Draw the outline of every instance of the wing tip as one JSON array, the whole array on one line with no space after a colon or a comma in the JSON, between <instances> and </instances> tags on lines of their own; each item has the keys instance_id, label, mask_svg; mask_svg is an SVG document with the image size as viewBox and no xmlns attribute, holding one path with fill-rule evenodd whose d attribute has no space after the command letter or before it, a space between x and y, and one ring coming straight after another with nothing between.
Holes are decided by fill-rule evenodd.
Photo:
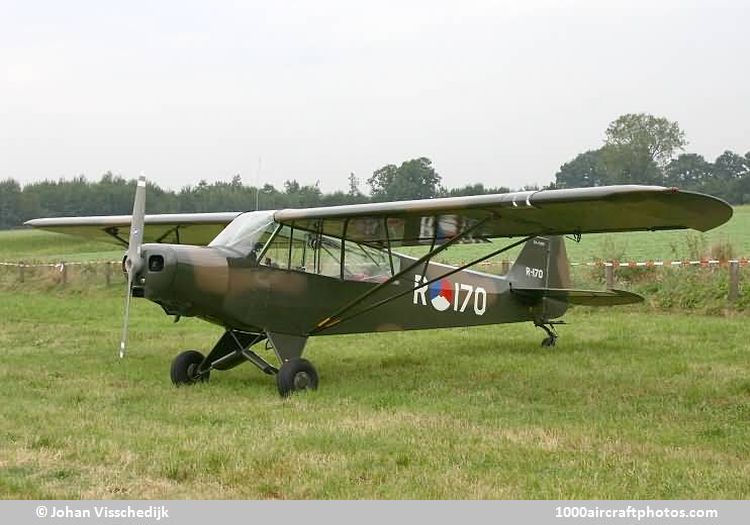
<instances>
[{"instance_id":1,"label":"wing tip","mask_svg":"<svg viewBox=\"0 0 750 525\"><path fill-rule=\"evenodd\" d=\"M702 232L705 232L726 223L733 217L734 209L731 205L721 198L714 196L697 192L676 190L691 199L701 203L700 209L696 209L696 223L690 227Z\"/></svg>"},{"instance_id":2,"label":"wing tip","mask_svg":"<svg viewBox=\"0 0 750 525\"><path fill-rule=\"evenodd\" d=\"M22 223L23 226L37 228L43 223L39 222L43 220L44 219L35 218L37 219L31 219L27 220Z\"/></svg>"}]
</instances>

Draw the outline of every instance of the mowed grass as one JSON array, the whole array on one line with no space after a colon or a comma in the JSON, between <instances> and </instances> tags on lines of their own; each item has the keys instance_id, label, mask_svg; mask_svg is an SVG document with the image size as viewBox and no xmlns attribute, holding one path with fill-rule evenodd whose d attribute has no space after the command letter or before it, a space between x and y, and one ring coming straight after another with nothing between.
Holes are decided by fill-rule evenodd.
<instances>
[{"instance_id":1,"label":"mowed grass","mask_svg":"<svg viewBox=\"0 0 750 525\"><path fill-rule=\"evenodd\" d=\"M102 276L90 276L64 289L51 281L18 284L12 269L0 294L0 351L4 364L0 379L0 498L748 498L750 494L750 358L747 318L655 313L647 307L570 311L557 348L540 349L541 331L528 324L418 332L313 338L305 352L321 373L321 390L284 401L277 396L274 379L247 365L214 375L209 384L176 389L169 382L169 362L179 352L190 347L206 352L220 335L221 329L191 318L174 325L155 304L134 300L129 355L123 362L116 359L123 300L119 281L104 289ZM123 251L115 246L44 232L0 232L0 261L59 261L120 260ZM634 259L686 258L689 239L684 231L585 236L581 244L567 243L571 260L585 262L617 250ZM728 224L705 235L706 243L731 242L737 255L750 255L750 207L741 207ZM461 261L493 249L489 244L459 246L448 251L443 260Z\"/></svg>"},{"instance_id":2,"label":"mowed grass","mask_svg":"<svg viewBox=\"0 0 750 525\"><path fill-rule=\"evenodd\" d=\"M750 364L747 319L654 314L640 309L572 310L555 349L539 348L542 332L527 324L476 328L312 338L305 353L321 372L321 390L284 401L276 394L274 379L247 365L213 376L208 384L174 389L167 378L170 359L184 348L208 349L220 334L219 328L188 318L175 325L153 303L134 300L129 355L121 362L115 357L123 302L119 288L92 289L84 291L0 293L0 350L4 366L0 372L0 496L7 498L612 498L749 498L750 494Z\"/></svg>"},{"instance_id":3,"label":"mowed grass","mask_svg":"<svg viewBox=\"0 0 750 525\"><path fill-rule=\"evenodd\" d=\"M110 244L67 235L39 230L19 229L13 230L0 231L0 262L16 262L23 261L28 263L41 262L67 262L111 260L121 260L125 250L115 244Z\"/></svg>"}]
</instances>

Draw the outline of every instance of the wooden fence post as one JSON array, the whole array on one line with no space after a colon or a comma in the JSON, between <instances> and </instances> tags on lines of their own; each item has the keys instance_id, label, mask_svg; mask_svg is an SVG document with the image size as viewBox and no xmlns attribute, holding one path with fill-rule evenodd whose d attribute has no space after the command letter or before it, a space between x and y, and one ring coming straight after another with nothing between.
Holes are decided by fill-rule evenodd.
<instances>
[{"instance_id":1,"label":"wooden fence post","mask_svg":"<svg viewBox=\"0 0 750 525\"><path fill-rule=\"evenodd\" d=\"M729 262L729 270L730 274L729 279L729 285L728 300L732 302L736 301L739 297L739 279L740 275L739 268L739 260L733 260Z\"/></svg>"},{"instance_id":2,"label":"wooden fence post","mask_svg":"<svg viewBox=\"0 0 750 525\"><path fill-rule=\"evenodd\" d=\"M22 260L18 265L19 273L19 282L24 284L25 280L25 264Z\"/></svg>"},{"instance_id":3,"label":"wooden fence post","mask_svg":"<svg viewBox=\"0 0 750 525\"><path fill-rule=\"evenodd\" d=\"M108 260L105 264L105 278L106 286L109 287L111 283L111 275L112 271L111 264Z\"/></svg>"},{"instance_id":4,"label":"wooden fence post","mask_svg":"<svg viewBox=\"0 0 750 525\"><path fill-rule=\"evenodd\" d=\"M66 263L61 261L60 266L61 264L62 282L64 287L67 283L67 279L68 277L67 272L68 272Z\"/></svg>"},{"instance_id":5,"label":"wooden fence post","mask_svg":"<svg viewBox=\"0 0 750 525\"><path fill-rule=\"evenodd\" d=\"M607 289L614 289L614 264L611 262L605 264L605 277L606 285Z\"/></svg>"}]
</instances>

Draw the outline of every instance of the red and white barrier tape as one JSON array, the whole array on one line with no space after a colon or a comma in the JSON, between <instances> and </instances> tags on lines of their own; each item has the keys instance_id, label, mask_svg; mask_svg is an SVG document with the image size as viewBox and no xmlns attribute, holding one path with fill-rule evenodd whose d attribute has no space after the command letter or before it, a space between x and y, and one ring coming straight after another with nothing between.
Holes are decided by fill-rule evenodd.
<instances>
[{"instance_id":1,"label":"red and white barrier tape","mask_svg":"<svg viewBox=\"0 0 750 525\"><path fill-rule=\"evenodd\" d=\"M726 266L732 264L738 264L741 266L746 266L750 263L750 259L744 257L738 259L722 260L712 259L690 260L672 261L668 260L664 261L608 261L576 262L570 262L571 266L628 268L647 267L676 267L699 266L703 267L718 266ZM108 264L120 265L122 261L83 261L48 263L0 262L0 266L11 267L22 267L26 268L47 267L60 269L65 266L101 265ZM491 266L504 263L512 265L513 261L494 262L486 261L477 264L476 266ZM465 262L461 262L457 264L465 264Z\"/></svg>"},{"instance_id":2,"label":"red and white barrier tape","mask_svg":"<svg viewBox=\"0 0 750 525\"><path fill-rule=\"evenodd\" d=\"M608 261L576 262L571 262L570 265L574 267L580 266L589 267L612 267L616 268L659 267L676 267L699 266L703 267L718 266L727 266L733 264L737 264L740 266L746 266L750 263L750 259L744 257L739 259L722 260L710 259L695 260L667 261ZM476 266L491 266L504 263L512 265L514 261L490 262L485 261Z\"/></svg>"},{"instance_id":3,"label":"red and white barrier tape","mask_svg":"<svg viewBox=\"0 0 750 525\"><path fill-rule=\"evenodd\" d=\"M725 266L733 264L738 264L745 267L750 261L746 258L740 259L721 260L711 259L693 260L671 261L654 261L652 260L643 262L629 261L604 261L584 263L571 263L571 266L600 266L617 268L622 267L634 268L639 267L675 267L698 266L704 267L715 266Z\"/></svg>"}]
</instances>

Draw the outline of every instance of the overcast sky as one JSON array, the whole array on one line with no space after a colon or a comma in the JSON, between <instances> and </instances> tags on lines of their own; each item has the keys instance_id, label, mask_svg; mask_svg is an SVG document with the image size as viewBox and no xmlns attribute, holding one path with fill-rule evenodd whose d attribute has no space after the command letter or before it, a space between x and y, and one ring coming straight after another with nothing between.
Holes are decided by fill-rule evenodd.
<instances>
[{"instance_id":1,"label":"overcast sky","mask_svg":"<svg viewBox=\"0 0 750 525\"><path fill-rule=\"evenodd\" d=\"M585 150L600 147L607 124L623 113L646 112L678 121L689 139L688 151L700 153L712 160L726 148L745 154L750 144L750 1L508 1L480 2L315 0L311 1L146 1L0 1L0 179L12 177L23 182L83 174L95 180L108 169L129 178L142 172L160 185L175 189L201 180L227 180L239 172L245 183L256 184L261 157L260 181L276 185L293 178L305 184L319 181L323 190L345 189L350 171L363 181L380 166L422 156L431 157L447 188L473 182L514 187L552 181L559 166Z\"/></svg>"}]
</instances>

